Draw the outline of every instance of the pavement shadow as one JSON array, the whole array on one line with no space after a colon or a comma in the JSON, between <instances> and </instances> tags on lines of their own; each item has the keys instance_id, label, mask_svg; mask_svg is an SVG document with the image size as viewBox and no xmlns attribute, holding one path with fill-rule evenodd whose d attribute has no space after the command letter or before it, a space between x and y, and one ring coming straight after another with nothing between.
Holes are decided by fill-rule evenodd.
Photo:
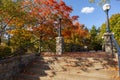
<instances>
[{"instance_id":1,"label":"pavement shadow","mask_svg":"<svg viewBox=\"0 0 120 80\"><path fill-rule=\"evenodd\" d=\"M113 68L117 66L117 62L112 58L90 58L92 59L88 58L75 58L79 61L75 62L76 66L79 66L81 70L85 72L89 72L89 68L94 67L98 64L102 65L98 68L96 68L96 70L105 69L109 69L107 68L113 67Z\"/></svg>"},{"instance_id":2,"label":"pavement shadow","mask_svg":"<svg viewBox=\"0 0 120 80\"><path fill-rule=\"evenodd\" d=\"M48 62L45 61L41 56L37 56L37 58L32 62L25 67L21 72L16 79L13 80L40 80L40 76L41 77L49 75L44 71L49 70L50 70L50 68Z\"/></svg>"},{"instance_id":3,"label":"pavement shadow","mask_svg":"<svg viewBox=\"0 0 120 80\"><path fill-rule=\"evenodd\" d=\"M85 58L78 58L76 59L80 61L76 62L75 62L77 66L79 66L81 70L85 72L89 72L89 69L87 68L92 67L94 66L93 62L89 61L89 59Z\"/></svg>"},{"instance_id":4,"label":"pavement shadow","mask_svg":"<svg viewBox=\"0 0 120 80\"><path fill-rule=\"evenodd\" d=\"M108 68L109 67L113 67L113 68L117 67L117 63L118 65L117 61L114 60L114 58L104 58L104 61L107 61L103 63L103 67Z\"/></svg>"}]
</instances>

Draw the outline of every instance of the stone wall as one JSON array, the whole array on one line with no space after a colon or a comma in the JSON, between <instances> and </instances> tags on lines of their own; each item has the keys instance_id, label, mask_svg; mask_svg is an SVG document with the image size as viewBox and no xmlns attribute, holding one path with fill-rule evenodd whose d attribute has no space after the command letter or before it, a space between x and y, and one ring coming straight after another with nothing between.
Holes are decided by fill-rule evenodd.
<instances>
[{"instance_id":1,"label":"stone wall","mask_svg":"<svg viewBox=\"0 0 120 80\"><path fill-rule=\"evenodd\" d=\"M17 73L18 75L20 71L28 64L33 60L35 59L35 54L28 54L30 55L25 55L11 58L3 60L0 61L0 80L13 80L13 76L17 76Z\"/></svg>"}]
</instances>

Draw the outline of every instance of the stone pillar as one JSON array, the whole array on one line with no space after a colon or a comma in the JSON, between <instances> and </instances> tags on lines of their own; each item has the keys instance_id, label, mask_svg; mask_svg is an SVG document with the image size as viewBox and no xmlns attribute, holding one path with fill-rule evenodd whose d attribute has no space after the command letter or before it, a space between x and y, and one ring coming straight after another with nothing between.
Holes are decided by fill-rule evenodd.
<instances>
[{"instance_id":1,"label":"stone pillar","mask_svg":"<svg viewBox=\"0 0 120 80\"><path fill-rule=\"evenodd\" d=\"M113 42L111 37L112 35L112 33L106 32L108 33L104 33L104 46L105 52L112 54L113 54Z\"/></svg>"},{"instance_id":2,"label":"stone pillar","mask_svg":"<svg viewBox=\"0 0 120 80\"><path fill-rule=\"evenodd\" d=\"M56 37L56 54L61 55L63 52L63 41L64 43L63 37Z\"/></svg>"}]
</instances>

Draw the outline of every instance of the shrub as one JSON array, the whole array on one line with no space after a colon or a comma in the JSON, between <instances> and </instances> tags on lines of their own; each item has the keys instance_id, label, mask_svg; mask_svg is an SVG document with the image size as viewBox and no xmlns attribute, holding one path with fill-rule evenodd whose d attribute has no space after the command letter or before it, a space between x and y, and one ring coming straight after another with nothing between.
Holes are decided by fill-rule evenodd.
<instances>
[{"instance_id":1,"label":"shrub","mask_svg":"<svg viewBox=\"0 0 120 80\"><path fill-rule=\"evenodd\" d=\"M0 46L0 58L4 58L10 56L11 54L11 48L7 46Z\"/></svg>"}]
</instances>

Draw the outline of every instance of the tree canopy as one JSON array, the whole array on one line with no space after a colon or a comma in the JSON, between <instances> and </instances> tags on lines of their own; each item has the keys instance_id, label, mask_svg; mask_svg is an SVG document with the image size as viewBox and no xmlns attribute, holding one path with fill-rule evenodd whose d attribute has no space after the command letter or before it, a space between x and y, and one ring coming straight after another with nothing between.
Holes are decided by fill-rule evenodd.
<instances>
[{"instance_id":1,"label":"tree canopy","mask_svg":"<svg viewBox=\"0 0 120 80\"><path fill-rule=\"evenodd\" d=\"M10 44L10 45L14 47L14 49L18 48L22 47L21 46L26 48L26 46L32 43L36 44L33 46L37 48L41 45L42 45L41 47L49 46L52 44L55 44L55 38L58 34L57 35L57 30L59 26L59 18L61 18L62 28L62 34L65 39L65 43L69 42L74 43L81 45L83 44L82 41L83 38L87 38L88 32L88 30L83 26L85 25L80 24L77 19L78 19L78 16L70 16L70 14L73 10L71 6L66 5L64 1L62 0L59 1L59 2L56 0L0 0L0 40L0 44L4 42L3 38L4 39L6 39ZM42 42L41 43L41 44L38 43ZM50 48L52 47L48 47ZM55 46L54 47L55 49Z\"/></svg>"},{"instance_id":2,"label":"tree canopy","mask_svg":"<svg viewBox=\"0 0 120 80\"><path fill-rule=\"evenodd\" d=\"M109 20L110 22L110 29L113 34L114 32L114 35L119 44L120 44L120 37L119 39L120 35L120 14L118 13L119 14L115 14L111 16ZM106 24L104 22L101 27L99 37L102 37L104 33L106 30Z\"/></svg>"}]
</instances>

